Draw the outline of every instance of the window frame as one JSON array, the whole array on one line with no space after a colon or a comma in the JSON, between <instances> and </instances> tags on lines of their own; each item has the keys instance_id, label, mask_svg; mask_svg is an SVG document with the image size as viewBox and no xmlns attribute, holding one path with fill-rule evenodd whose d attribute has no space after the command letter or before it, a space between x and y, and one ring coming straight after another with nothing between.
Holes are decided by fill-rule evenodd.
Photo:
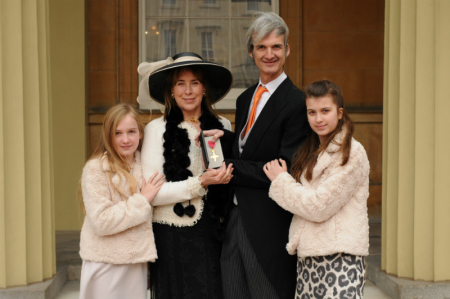
<instances>
[{"instance_id":1,"label":"window frame","mask_svg":"<svg viewBox=\"0 0 450 299\"><path fill-rule=\"evenodd\" d=\"M205 31L201 32L201 39L202 47L201 52L202 50L201 56L205 59L209 61L215 61L214 49L213 44L213 32L209 31ZM203 53L206 52L206 55ZM205 36L205 41L204 39Z\"/></svg>"},{"instance_id":2,"label":"window frame","mask_svg":"<svg viewBox=\"0 0 450 299\"><path fill-rule=\"evenodd\" d=\"M175 29L165 29L163 30L164 38L164 42L165 56L174 56L176 53L176 48L177 30ZM172 50L175 49L174 54L172 54ZM174 41L175 43L173 44L172 42Z\"/></svg>"},{"instance_id":3,"label":"window frame","mask_svg":"<svg viewBox=\"0 0 450 299\"><path fill-rule=\"evenodd\" d=\"M175 6L177 5L177 1L179 0L162 0L162 5L167 6ZM182 1L184 0L180 0Z\"/></svg>"},{"instance_id":4,"label":"window frame","mask_svg":"<svg viewBox=\"0 0 450 299\"><path fill-rule=\"evenodd\" d=\"M251 1L247 1L247 11L252 12L260 11L259 10L259 1L254 1L255 0ZM256 5L258 6L257 9L252 9L248 8L251 6L249 4L251 3L253 5L257 4Z\"/></svg>"},{"instance_id":5,"label":"window frame","mask_svg":"<svg viewBox=\"0 0 450 299\"><path fill-rule=\"evenodd\" d=\"M217 6L217 1L219 0L203 0L203 5L208 6Z\"/></svg>"}]
</instances>

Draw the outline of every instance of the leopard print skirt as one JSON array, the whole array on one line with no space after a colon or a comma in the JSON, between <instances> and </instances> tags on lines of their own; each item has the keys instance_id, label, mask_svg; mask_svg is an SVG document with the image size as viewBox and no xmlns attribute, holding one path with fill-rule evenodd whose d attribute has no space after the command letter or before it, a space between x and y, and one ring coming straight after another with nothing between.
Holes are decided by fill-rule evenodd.
<instances>
[{"instance_id":1,"label":"leopard print skirt","mask_svg":"<svg viewBox=\"0 0 450 299\"><path fill-rule=\"evenodd\" d=\"M331 255L315 257L298 258L297 280L296 299L327 299L331 298L348 299L352 298L356 299L363 298L363 290L365 282L365 260L363 256L358 256L341 253Z\"/></svg>"}]
</instances>

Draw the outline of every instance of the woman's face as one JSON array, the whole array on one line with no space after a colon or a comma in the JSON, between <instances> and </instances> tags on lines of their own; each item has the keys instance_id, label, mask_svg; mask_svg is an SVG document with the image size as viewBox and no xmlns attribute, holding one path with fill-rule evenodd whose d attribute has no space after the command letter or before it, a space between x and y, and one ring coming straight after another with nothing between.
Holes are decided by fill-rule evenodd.
<instances>
[{"instance_id":1,"label":"woman's face","mask_svg":"<svg viewBox=\"0 0 450 299\"><path fill-rule=\"evenodd\" d=\"M138 147L140 138L141 138L139 130L138 125L134 117L128 114L119 122L116 128L115 133L115 142L116 148L119 154L131 165L134 161L134 154Z\"/></svg>"},{"instance_id":2,"label":"woman's face","mask_svg":"<svg viewBox=\"0 0 450 299\"><path fill-rule=\"evenodd\" d=\"M185 70L180 73L178 78L175 82L172 91L174 97L178 107L181 109L184 115L188 115L190 117L199 117L201 114L201 104L205 88L203 85L190 70Z\"/></svg>"},{"instance_id":3,"label":"woman's face","mask_svg":"<svg viewBox=\"0 0 450 299\"><path fill-rule=\"evenodd\" d=\"M335 104L331 95L327 95L322 97L315 97L307 98L306 101L308 121L313 131L318 134L321 143L335 130L339 121L342 117L343 113L343 108L337 108L337 105Z\"/></svg>"}]
</instances>

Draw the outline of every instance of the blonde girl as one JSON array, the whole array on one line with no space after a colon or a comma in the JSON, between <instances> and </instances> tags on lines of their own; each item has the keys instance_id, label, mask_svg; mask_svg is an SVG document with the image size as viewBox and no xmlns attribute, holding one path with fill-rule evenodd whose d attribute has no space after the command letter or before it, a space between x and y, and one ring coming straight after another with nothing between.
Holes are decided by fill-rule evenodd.
<instances>
[{"instance_id":1,"label":"blonde girl","mask_svg":"<svg viewBox=\"0 0 450 299\"><path fill-rule=\"evenodd\" d=\"M294 214L289 233L288 253L298 255L296 298L362 298L365 279L365 264L364 257L368 255L369 241L369 231L367 211L367 205L369 178L369 163L363 146L353 138L353 124L344 109L343 97L339 86L327 80L321 80L308 85L305 90L308 119L312 132L296 154L291 169L292 175L288 173L286 163L282 159L269 162L264 167L265 173L272 182L268 195L282 207Z\"/></svg>"},{"instance_id":2,"label":"blonde girl","mask_svg":"<svg viewBox=\"0 0 450 299\"><path fill-rule=\"evenodd\" d=\"M154 174L146 183L143 178L139 150L141 146L143 133L143 125L139 117L137 110L130 105L122 103L111 108L107 113L104 120L101 139L95 151L84 167L81 182L82 193L85 210L85 218L81 232L80 249L80 255L83 261L80 285L80 298L147 298L147 261L154 261L157 257L152 228L152 208L150 204L164 182L162 175Z\"/></svg>"}]
</instances>

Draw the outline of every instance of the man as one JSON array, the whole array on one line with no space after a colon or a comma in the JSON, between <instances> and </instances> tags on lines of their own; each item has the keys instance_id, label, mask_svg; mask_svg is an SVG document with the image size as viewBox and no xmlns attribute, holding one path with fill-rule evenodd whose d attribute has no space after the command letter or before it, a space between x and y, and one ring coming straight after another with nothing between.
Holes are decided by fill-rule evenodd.
<instances>
[{"instance_id":1,"label":"man","mask_svg":"<svg viewBox=\"0 0 450 299\"><path fill-rule=\"evenodd\" d=\"M289 256L285 247L288 241L288 233L292 215L277 205L268 195L270 183L263 170L263 165L269 161L280 158L290 162L294 154L310 130L307 121L304 93L296 87L283 71L285 60L290 52L288 41L288 29L284 21L275 13L262 13L253 23L247 33L248 52L254 61L260 72L259 84L249 88L238 97L236 105L235 132L235 139L233 147L233 158L225 160L227 164L233 163L234 171L230 185L234 192L233 207L228 218L221 260L224 299L250 298L261 299L291 299L295 296L296 276L296 256Z\"/></svg>"}]
</instances>

